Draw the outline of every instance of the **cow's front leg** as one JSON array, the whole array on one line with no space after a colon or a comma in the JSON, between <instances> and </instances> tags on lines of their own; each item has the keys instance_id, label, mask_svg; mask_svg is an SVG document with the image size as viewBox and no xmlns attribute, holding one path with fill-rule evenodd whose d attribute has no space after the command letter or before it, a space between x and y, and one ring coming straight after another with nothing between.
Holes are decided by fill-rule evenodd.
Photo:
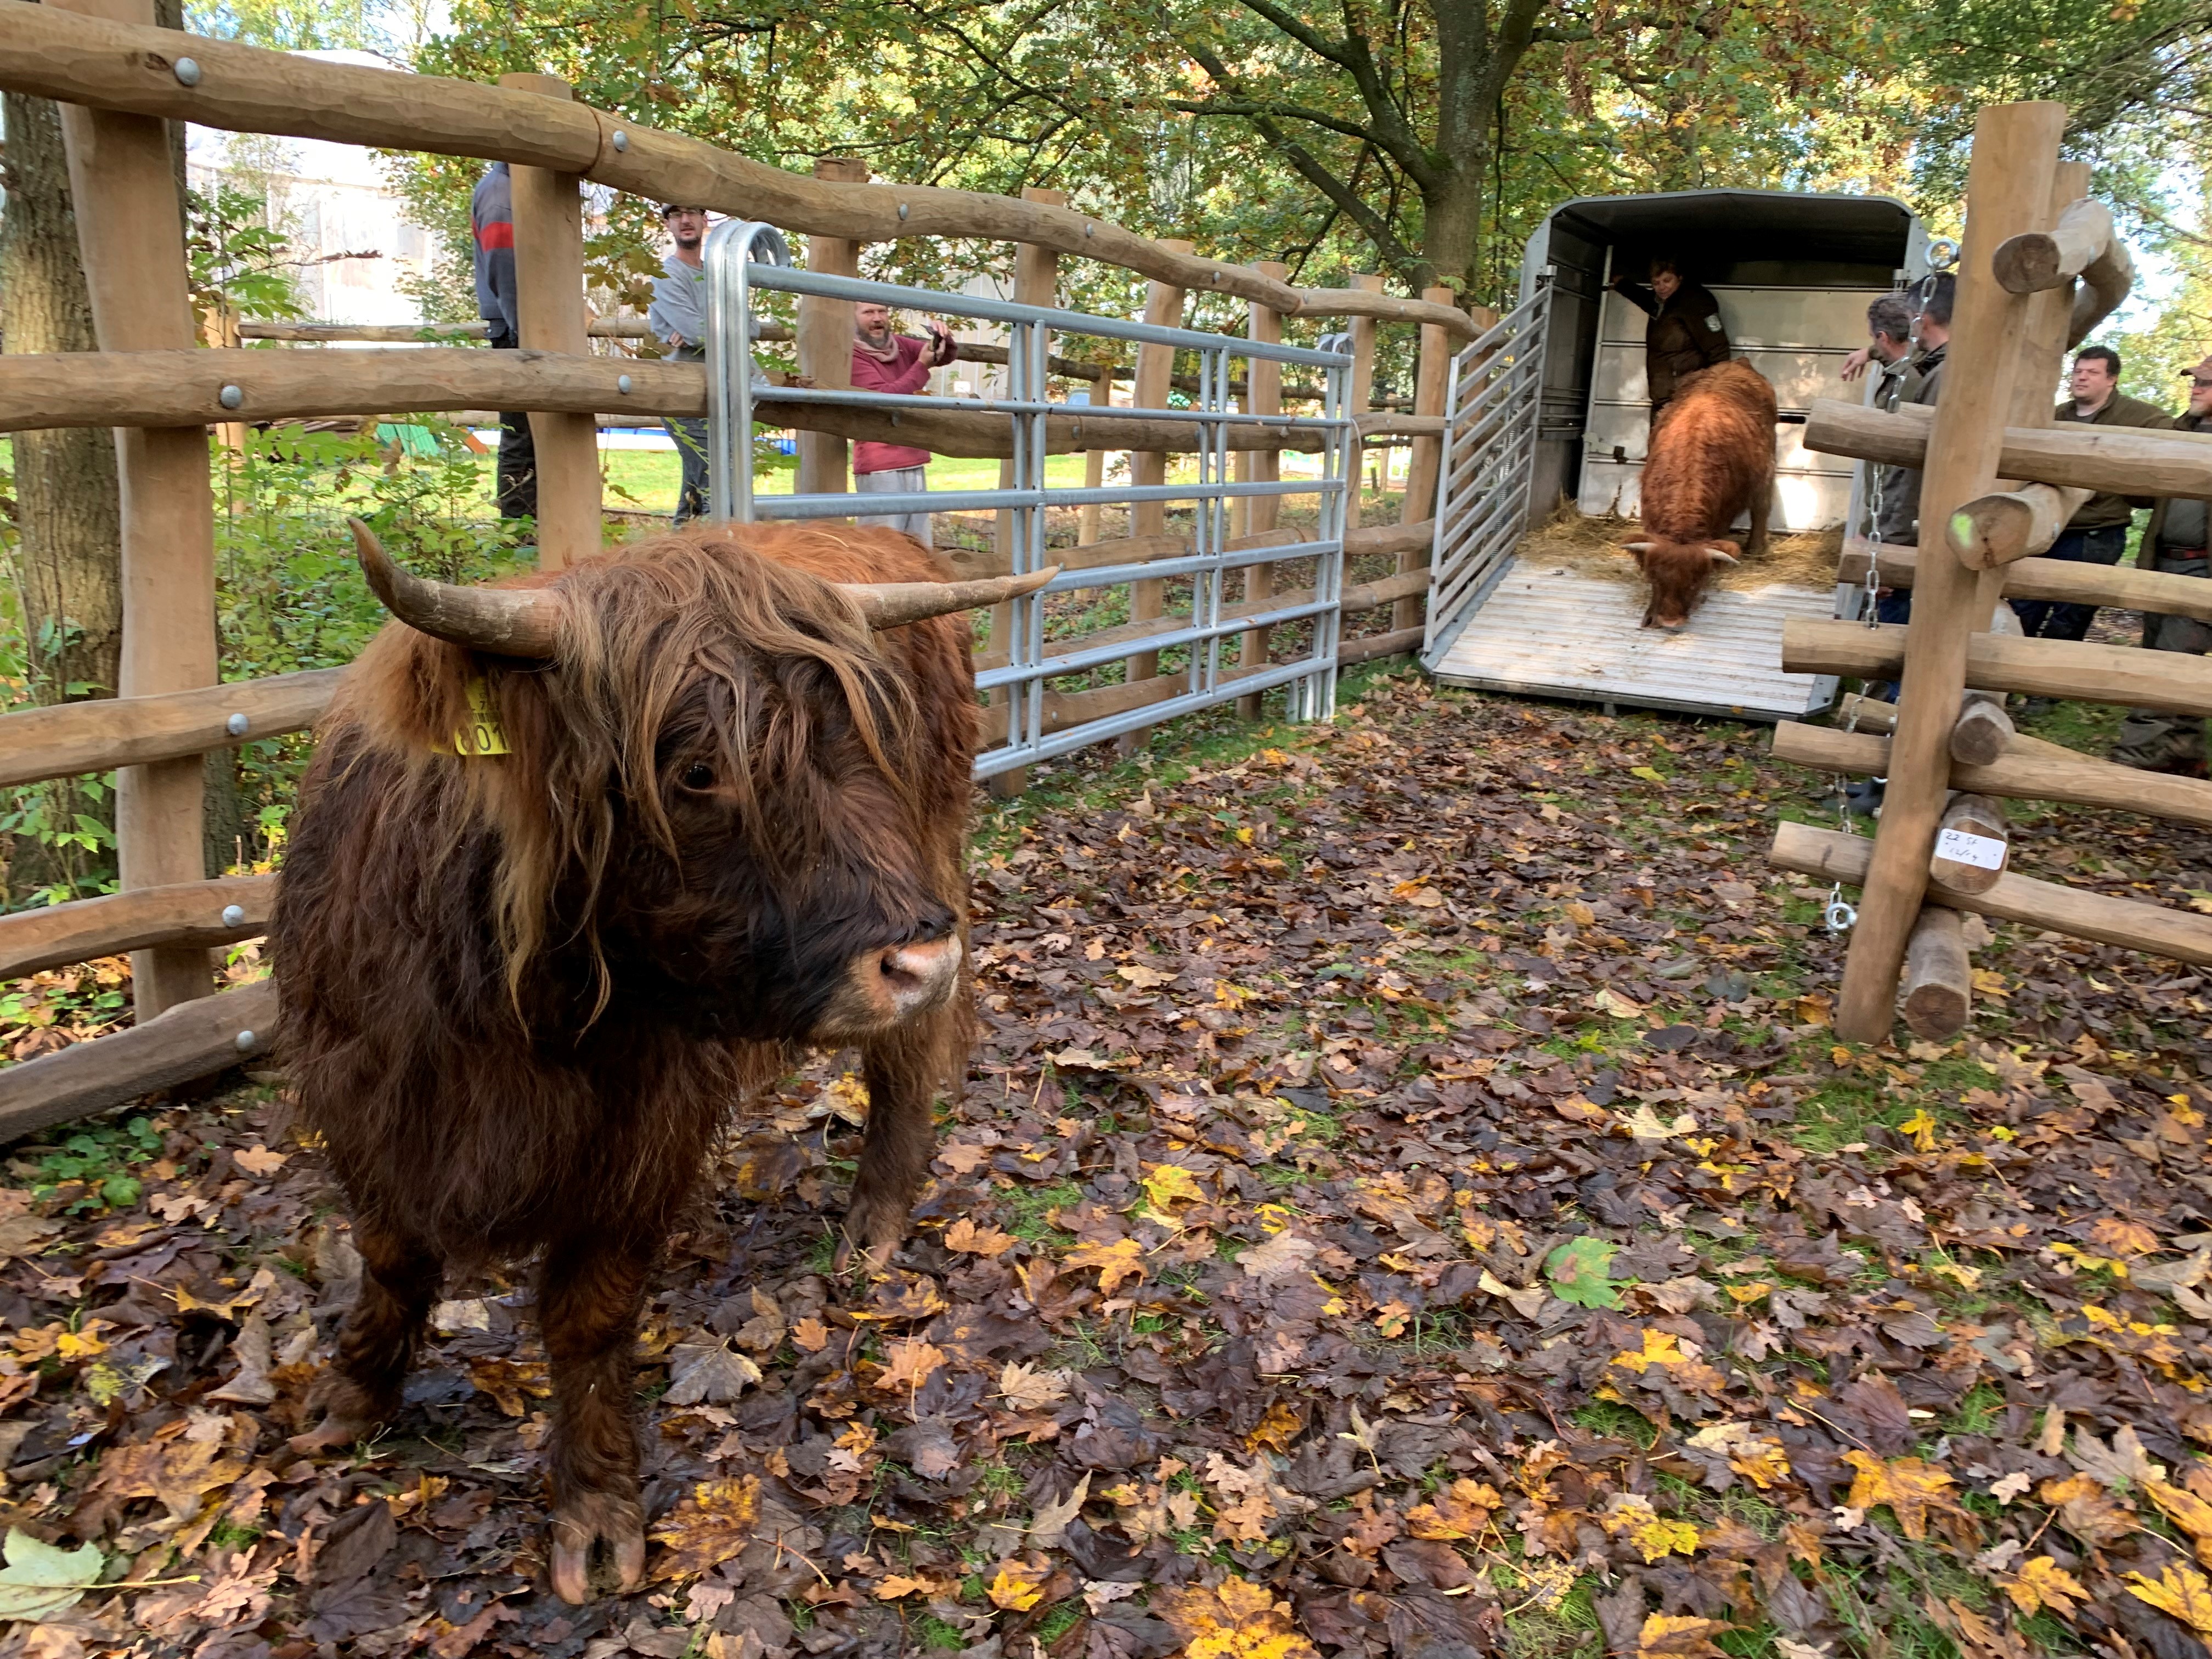
<instances>
[{"instance_id":1,"label":"cow's front leg","mask_svg":"<svg viewBox=\"0 0 2212 1659\"><path fill-rule=\"evenodd\" d=\"M606 1544L621 1591L632 1590L642 1581L646 1545L639 1495L638 1453L633 1413L635 1343L644 1287L658 1243L580 1236L549 1248L540 1272L538 1294L544 1340L550 1360L554 1423L547 1447L553 1502L550 1572L555 1592L574 1605L588 1601L594 1544Z\"/></svg>"},{"instance_id":2,"label":"cow's front leg","mask_svg":"<svg viewBox=\"0 0 2212 1659\"><path fill-rule=\"evenodd\" d=\"M866 1250L873 1267L882 1269L907 1234L910 1209L927 1177L935 1137L932 1105L936 1086L945 1073L956 1013L947 1008L872 1041L864 1049L863 1069L870 1101L866 1134L836 1265L842 1269L856 1243Z\"/></svg>"},{"instance_id":3,"label":"cow's front leg","mask_svg":"<svg viewBox=\"0 0 2212 1659\"><path fill-rule=\"evenodd\" d=\"M358 1222L353 1235L363 1267L356 1302L345 1318L336 1362L316 1391L325 1416L319 1427L290 1439L291 1449L306 1455L351 1445L372 1433L397 1413L419 1337L442 1277L442 1261L430 1246L380 1223Z\"/></svg>"}]
</instances>

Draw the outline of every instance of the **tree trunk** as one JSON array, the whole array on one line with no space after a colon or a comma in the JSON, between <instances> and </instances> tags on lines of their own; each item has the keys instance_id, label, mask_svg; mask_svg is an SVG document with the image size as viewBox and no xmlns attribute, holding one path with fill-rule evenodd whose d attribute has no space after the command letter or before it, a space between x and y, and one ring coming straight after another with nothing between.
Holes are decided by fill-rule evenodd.
<instances>
[{"instance_id":1,"label":"tree trunk","mask_svg":"<svg viewBox=\"0 0 2212 1659\"><path fill-rule=\"evenodd\" d=\"M11 438L17 540L12 569L31 694L41 704L116 695L121 641L119 509L113 440L105 428L15 432ZM6 210L0 228L0 350L17 355L92 350L95 346L56 106L49 100L9 94L4 97ZM16 834L6 842L6 896L17 902L43 889L82 893L113 866L112 853L91 851L50 833L75 830L84 817L113 827L112 797L92 798L75 778L30 787L50 834Z\"/></svg>"},{"instance_id":2,"label":"tree trunk","mask_svg":"<svg viewBox=\"0 0 2212 1659\"><path fill-rule=\"evenodd\" d=\"M106 429L79 428L15 433L12 439L20 536L15 573L34 695L41 703L116 694L121 635L118 506L113 439ZM7 205L0 232L0 303L4 305L4 350L11 355L94 350L95 343L71 205L58 117L52 101L10 94L5 96Z\"/></svg>"}]
</instances>

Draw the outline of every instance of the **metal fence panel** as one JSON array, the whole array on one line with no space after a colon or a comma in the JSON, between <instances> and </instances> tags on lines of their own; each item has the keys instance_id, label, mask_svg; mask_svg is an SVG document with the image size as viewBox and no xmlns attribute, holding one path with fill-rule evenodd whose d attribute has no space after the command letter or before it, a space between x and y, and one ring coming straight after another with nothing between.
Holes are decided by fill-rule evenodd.
<instances>
[{"instance_id":1,"label":"metal fence panel","mask_svg":"<svg viewBox=\"0 0 2212 1659\"><path fill-rule=\"evenodd\" d=\"M781 234L765 225L730 220L711 231L705 249L709 288L710 514L741 521L979 510L1010 512L1014 574L1048 568L1045 516L1049 508L1168 501L1194 505L1190 553L1176 558L1064 572L1036 594L1013 601L1008 639L991 642L1007 659L976 674L978 690L1004 690L1008 699L1008 738L976 758L978 779L1009 771L1252 692L1287 685L1292 720L1324 719L1334 712L1347 494L1358 465L1358 440L1347 406L1350 356L975 296L945 293L795 270ZM914 494L760 495L754 491L750 454L753 404L765 386L754 364L755 295L763 290L879 304L1003 324L1008 331L1008 397L987 399L822 388L775 387L776 400L892 410L936 409L1002 414L1012 422L1012 481L1006 489ZM1051 401L1048 367L1053 337L1060 333L1161 345L1198 354L1200 394L1188 407L1110 407L1111 416L1198 425L1197 478L1159 486L1053 487L1046 480L1048 416L1098 413L1099 405ZM1159 631L1085 645L1083 635L1046 641L1046 595L1178 578L1192 582L1188 617L1162 618ZM1158 702L1047 732L1046 683L1140 653L1186 648L1182 690ZM1323 370L1325 398L1320 416L1254 416L1236 409L1230 390L1236 358L1298 364ZM1231 480L1229 432L1238 425L1313 432L1322 441L1320 478L1236 483ZM1238 550L1228 546L1228 503L1235 497L1318 495L1320 520L1312 536L1288 546ZM1224 582L1231 570L1294 560L1315 562L1312 592L1255 615L1224 616ZM1220 643L1260 626L1308 621L1313 636L1304 655L1253 673L1231 672Z\"/></svg>"},{"instance_id":2,"label":"metal fence panel","mask_svg":"<svg viewBox=\"0 0 2212 1659\"><path fill-rule=\"evenodd\" d=\"M1505 568L1527 526L1547 328L1551 307L1550 289L1540 284L1529 298L1454 358L1448 394L1432 562L1434 574L1425 625L1424 653L1427 657L1468 613L1480 604L1489 585Z\"/></svg>"}]
</instances>

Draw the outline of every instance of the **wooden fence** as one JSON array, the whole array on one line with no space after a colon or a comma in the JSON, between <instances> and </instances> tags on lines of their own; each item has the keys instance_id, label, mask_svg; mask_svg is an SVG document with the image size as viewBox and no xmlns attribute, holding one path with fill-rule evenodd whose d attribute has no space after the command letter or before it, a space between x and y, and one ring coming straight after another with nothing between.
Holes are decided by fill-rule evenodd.
<instances>
[{"instance_id":1,"label":"wooden fence","mask_svg":"<svg viewBox=\"0 0 2212 1659\"><path fill-rule=\"evenodd\" d=\"M1371 387L1376 324L1418 325L1422 357L1411 412L1359 410L1360 435L1414 447L1402 522L1352 531L1346 551L1395 554L1397 573L1346 592L1345 611L1392 608L1393 629L1339 653L1348 663L1418 646L1447 352L1481 326L1440 289L1415 301L1383 295L1378 277L1342 291L1297 289L1279 267L1232 265L1136 234L1031 191L1024 199L855 180L851 164L829 162L805 178L579 104L552 76L507 76L495 87L317 61L155 27L150 0L0 0L0 88L59 100L98 351L0 357L0 430L102 426L115 429L123 504L124 643L118 698L0 716L0 783L117 769L119 893L0 918L0 972L14 974L130 951L138 1022L131 1029L0 1071L0 1140L110 1107L261 1052L276 1008L267 982L216 994L209 950L265 930L273 878L202 879L202 755L210 750L311 727L329 702L337 671L217 684L209 424L399 412L529 410L540 460L539 556L556 568L601 546L605 522L594 428L599 421L706 413L702 367L592 355L591 339L627 334L585 314L580 185L586 182L765 221L806 235L816 269L849 269L860 243L926 235L1016 242L1021 281L1048 300L1054 258L1091 258L1151 278L1149 310L1179 322L1187 296L1212 292L1247 301L1253 338L1277 338L1288 317L1352 318L1359 386ZM167 122L507 161L513 171L521 350L428 347L328 354L197 345ZM1007 456L1008 422L981 412L908 415L778 403L767 396L757 417L803 432L811 489L841 489L848 441L886 438L955 456ZM1116 418L1107 408L1051 422L1051 449L1165 458L1198 444L1198 428ZM843 308L802 299L795 337L823 385L844 379ZM1137 707L1170 681L1143 682L1064 696L1048 708L1055 721ZM1097 564L1174 556L1182 545L1161 523L1080 551ZM1054 362L1055 374L1172 386L1170 355L1146 346L1131 368ZM1240 474L1273 477L1279 451L1311 440L1238 428ZM1298 393L1269 365L1243 391L1251 409L1272 413ZM1241 532L1273 534L1273 500L1259 497ZM259 325L253 337L313 340L318 325ZM1248 634L1243 663L1264 662L1267 643Z\"/></svg>"},{"instance_id":2,"label":"wooden fence","mask_svg":"<svg viewBox=\"0 0 2212 1659\"><path fill-rule=\"evenodd\" d=\"M1834 1024L1839 1036L1871 1042L1890 1036L1903 974L1905 1020L1922 1036L1949 1036L1967 1020L1972 975L1960 915L1972 911L2199 963L2212 963L2212 917L2012 875L2002 799L2045 799L2115 807L2197 823L2212 823L2212 782L2137 771L2018 735L1993 694L2015 692L2203 714L2212 712L2212 664L2185 654L2021 636L2005 595L2212 617L2212 584L2178 576L2039 559L2089 492L2212 497L2212 448L2194 434L2051 425L2062 356L2125 297L2132 266L2105 209L2084 198L2089 168L2057 161L2063 106L2027 102L1984 109L1977 126L1953 327L1938 407L1905 414L1815 402L1807 424L1807 448L1921 468L1921 545L1916 550L1858 546L1846 557L1847 578L1876 560L1881 580L1914 590L1909 627L1793 619L1783 637L1786 670L1902 680L1899 705L1846 702L1844 731L1780 725L1774 751L1784 758L1838 772L1886 775L1887 794L1874 837L1784 823L1769 855L1780 866L1862 888Z\"/></svg>"}]
</instances>

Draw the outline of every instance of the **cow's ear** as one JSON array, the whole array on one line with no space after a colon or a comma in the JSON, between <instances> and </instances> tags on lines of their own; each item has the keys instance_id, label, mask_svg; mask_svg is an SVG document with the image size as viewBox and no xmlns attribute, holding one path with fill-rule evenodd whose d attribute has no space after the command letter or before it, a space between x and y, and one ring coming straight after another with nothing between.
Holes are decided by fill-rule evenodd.
<instances>
[{"instance_id":1,"label":"cow's ear","mask_svg":"<svg viewBox=\"0 0 2212 1659\"><path fill-rule=\"evenodd\" d=\"M1738 562L1738 544L1733 542L1722 542L1708 544L1706 549L1715 564Z\"/></svg>"}]
</instances>

